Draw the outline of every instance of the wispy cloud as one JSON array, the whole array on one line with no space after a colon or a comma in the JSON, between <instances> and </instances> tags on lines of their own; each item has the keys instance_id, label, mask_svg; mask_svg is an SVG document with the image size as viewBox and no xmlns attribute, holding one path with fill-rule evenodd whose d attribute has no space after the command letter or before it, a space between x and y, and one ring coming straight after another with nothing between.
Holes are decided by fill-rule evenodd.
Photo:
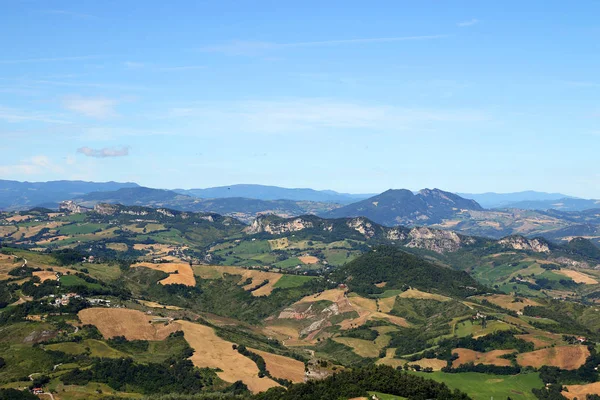
<instances>
[{"instance_id":1,"label":"wispy cloud","mask_svg":"<svg viewBox=\"0 0 600 400\"><path fill-rule=\"evenodd\" d=\"M66 109L82 115L88 117L101 119L116 116L115 106L119 103L118 100L99 97L89 97L71 96L63 99L63 107Z\"/></svg>"},{"instance_id":2,"label":"wispy cloud","mask_svg":"<svg viewBox=\"0 0 600 400\"><path fill-rule=\"evenodd\" d=\"M418 109L387 105L356 103L326 99L309 98L266 101L248 101L229 103L196 104L195 106L174 108L169 111L168 118L185 119L189 124L192 120L198 129L261 133L272 133L283 134L292 132L328 129L341 129L348 131L366 129L392 132L410 129L420 125L436 123L470 123L484 121L490 118L485 113L477 110L459 109L444 110L434 109Z\"/></svg>"},{"instance_id":3,"label":"wispy cloud","mask_svg":"<svg viewBox=\"0 0 600 400\"><path fill-rule=\"evenodd\" d=\"M408 41L435 40L446 37L448 35L423 35L419 36L385 37L375 38L362 38L335 40L296 42L281 43L273 42L249 41L232 41L220 44L205 46L198 49L201 51L222 53L232 55L244 55L273 50L291 48L334 46L360 44L389 43Z\"/></svg>"},{"instance_id":4,"label":"wispy cloud","mask_svg":"<svg viewBox=\"0 0 600 400\"><path fill-rule=\"evenodd\" d=\"M87 55L83 56L75 56L53 57L27 58L28 59L0 59L0 64L11 64L34 63L59 62L68 61L79 61L86 60L99 59L105 57L101 55Z\"/></svg>"},{"instance_id":5,"label":"wispy cloud","mask_svg":"<svg viewBox=\"0 0 600 400\"><path fill-rule=\"evenodd\" d=\"M481 21L475 18L470 20L464 21L457 23L457 26L462 27L466 27L473 26L480 23Z\"/></svg>"},{"instance_id":6,"label":"wispy cloud","mask_svg":"<svg viewBox=\"0 0 600 400\"><path fill-rule=\"evenodd\" d=\"M82 154L88 157L100 158L115 157L121 157L129 155L129 146L125 146L118 148L114 147L110 147L98 149L94 149L89 147L82 147L77 149L77 153Z\"/></svg>"}]
</instances>

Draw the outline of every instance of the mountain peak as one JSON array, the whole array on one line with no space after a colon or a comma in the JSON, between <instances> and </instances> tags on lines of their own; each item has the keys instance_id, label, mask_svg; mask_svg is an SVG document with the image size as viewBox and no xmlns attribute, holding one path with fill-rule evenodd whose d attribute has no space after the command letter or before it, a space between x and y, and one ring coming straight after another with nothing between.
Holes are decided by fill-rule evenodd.
<instances>
[{"instance_id":1,"label":"mountain peak","mask_svg":"<svg viewBox=\"0 0 600 400\"><path fill-rule=\"evenodd\" d=\"M391 189L371 198L336 209L325 215L329 217L352 217L363 216L383 225L392 226L401 224L414 225L436 223L440 222L444 219L452 217L462 210L474 210L479 211L484 209L477 202L463 198L457 195L436 188L432 189L423 189L416 194L406 189Z\"/></svg>"}]
</instances>

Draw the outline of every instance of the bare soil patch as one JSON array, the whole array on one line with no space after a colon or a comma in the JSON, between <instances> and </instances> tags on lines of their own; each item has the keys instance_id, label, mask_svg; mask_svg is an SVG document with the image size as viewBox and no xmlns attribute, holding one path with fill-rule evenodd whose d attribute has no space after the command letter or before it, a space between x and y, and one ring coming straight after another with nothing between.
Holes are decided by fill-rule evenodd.
<instances>
[{"instance_id":1,"label":"bare soil patch","mask_svg":"<svg viewBox=\"0 0 600 400\"><path fill-rule=\"evenodd\" d=\"M545 365L558 367L562 369L573 370L578 368L585 363L586 358L589 356L589 351L586 346L580 345L568 346L560 346L542 349L531 352L519 354L517 357L517 364L524 366L533 366L531 367L539 368Z\"/></svg>"},{"instance_id":2,"label":"bare soil patch","mask_svg":"<svg viewBox=\"0 0 600 400\"><path fill-rule=\"evenodd\" d=\"M590 284L598 284L598 281L592 277L578 271L563 269L559 269L561 270L555 271L555 272L568 277L572 279L573 281L577 283Z\"/></svg>"},{"instance_id":3,"label":"bare soil patch","mask_svg":"<svg viewBox=\"0 0 600 400\"><path fill-rule=\"evenodd\" d=\"M424 299L435 300L444 302L450 300L450 298L445 296L424 292L417 289L413 289L411 288L400 294L399 297L404 298Z\"/></svg>"},{"instance_id":4,"label":"bare soil patch","mask_svg":"<svg viewBox=\"0 0 600 400\"><path fill-rule=\"evenodd\" d=\"M461 348L457 348L451 351L460 357L453 361L453 368L471 362L475 364L483 364L499 366L510 366L511 364L510 360L504 358L500 358L500 356L515 352L515 350L495 350L487 352L479 352L468 349Z\"/></svg>"},{"instance_id":5,"label":"bare soil patch","mask_svg":"<svg viewBox=\"0 0 600 400\"><path fill-rule=\"evenodd\" d=\"M273 290L275 285L283 275L279 273L268 272L231 266L209 266L201 265L199 266L194 266L194 273L203 279L217 279L222 278L224 274L235 275L241 275L240 284L245 283L246 280L251 279L251 283L243 286L244 290L249 291L268 279L268 283L251 292L255 296L269 296Z\"/></svg>"},{"instance_id":6,"label":"bare soil patch","mask_svg":"<svg viewBox=\"0 0 600 400\"><path fill-rule=\"evenodd\" d=\"M181 330L180 324L175 322L160 322L152 323L154 317L137 310L118 308L89 308L79 311L78 316L82 323L95 325L105 338L109 338L117 336L124 336L129 340L163 340L173 332Z\"/></svg>"},{"instance_id":7,"label":"bare soil patch","mask_svg":"<svg viewBox=\"0 0 600 400\"><path fill-rule=\"evenodd\" d=\"M299 256L298 258L302 263L307 264L314 264L319 262L319 260L317 257L313 256Z\"/></svg>"},{"instance_id":8,"label":"bare soil patch","mask_svg":"<svg viewBox=\"0 0 600 400\"><path fill-rule=\"evenodd\" d=\"M600 382L593 383L582 385L566 385L567 391L560 392L562 395L571 400L576 398L579 399L585 399L587 394L600 394Z\"/></svg>"},{"instance_id":9,"label":"bare soil patch","mask_svg":"<svg viewBox=\"0 0 600 400\"><path fill-rule=\"evenodd\" d=\"M498 306L509 310L516 311L522 311L527 306L540 306L539 302L526 298L521 298L523 297L516 298L510 295L495 294L488 296L478 296L477 298L481 300L485 299Z\"/></svg>"},{"instance_id":10,"label":"bare soil patch","mask_svg":"<svg viewBox=\"0 0 600 400\"><path fill-rule=\"evenodd\" d=\"M144 263L133 264L132 267L144 267L164 272L169 274L169 276L158 282L164 285L173 284L182 284L188 286L195 286L196 282L192 268L190 267L188 263L154 263L142 262Z\"/></svg>"},{"instance_id":11,"label":"bare soil patch","mask_svg":"<svg viewBox=\"0 0 600 400\"><path fill-rule=\"evenodd\" d=\"M233 349L233 343L227 341L217 336L212 328L202 325L186 321L177 321L181 326L184 332L186 340L195 351L190 360L198 367L218 368L222 372L217 372L218 376L225 381L232 383L240 380L244 382L252 392L256 393L265 391L272 387L279 386L276 382L266 377L262 378L258 377L259 370L254 362Z\"/></svg>"},{"instance_id":12,"label":"bare soil patch","mask_svg":"<svg viewBox=\"0 0 600 400\"><path fill-rule=\"evenodd\" d=\"M49 271L45 270L47 271L34 271L32 276L36 276L40 278L41 282L43 282L49 280L57 280L56 274L57 273L53 271Z\"/></svg>"},{"instance_id":13,"label":"bare soil patch","mask_svg":"<svg viewBox=\"0 0 600 400\"><path fill-rule=\"evenodd\" d=\"M143 300L137 300L139 303L147 307L156 308L166 309L171 310L182 310L182 308L180 307L168 305L163 305L156 302Z\"/></svg>"},{"instance_id":14,"label":"bare soil patch","mask_svg":"<svg viewBox=\"0 0 600 400\"><path fill-rule=\"evenodd\" d=\"M273 377L283 379L287 379L295 383L303 382L305 375L305 367L303 362L287 357L270 353L255 349L250 348L251 351L261 356L265 361L267 369Z\"/></svg>"}]
</instances>

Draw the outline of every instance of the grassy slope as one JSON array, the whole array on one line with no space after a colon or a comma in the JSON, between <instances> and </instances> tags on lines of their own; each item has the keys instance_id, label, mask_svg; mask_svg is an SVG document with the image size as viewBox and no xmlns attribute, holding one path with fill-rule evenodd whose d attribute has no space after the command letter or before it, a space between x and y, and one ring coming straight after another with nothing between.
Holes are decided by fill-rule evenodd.
<instances>
[{"instance_id":1,"label":"grassy slope","mask_svg":"<svg viewBox=\"0 0 600 400\"><path fill-rule=\"evenodd\" d=\"M536 398L531 391L534 388L542 388L544 384L537 373L522 374L511 376L504 376L467 372L469 373L446 373L442 372L424 373L411 372L424 377L446 383L451 389L459 389L467 394L475 400L488 400L493 397L495 399L504 399L509 396L515 400L535 400Z\"/></svg>"}]
</instances>

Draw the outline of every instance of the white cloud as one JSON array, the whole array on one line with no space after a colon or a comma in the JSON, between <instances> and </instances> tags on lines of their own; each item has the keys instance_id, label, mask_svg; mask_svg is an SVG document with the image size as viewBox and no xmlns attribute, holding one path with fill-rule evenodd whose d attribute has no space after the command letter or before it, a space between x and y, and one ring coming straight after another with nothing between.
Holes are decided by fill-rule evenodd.
<instances>
[{"instance_id":1,"label":"white cloud","mask_svg":"<svg viewBox=\"0 0 600 400\"><path fill-rule=\"evenodd\" d=\"M63 99L63 107L69 110L87 117L102 119L112 117L116 115L115 106L119 103L118 100L99 97L89 97L72 96Z\"/></svg>"},{"instance_id":2,"label":"white cloud","mask_svg":"<svg viewBox=\"0 0 600 400\"><path fill-rule=\"evenodd\" d=\"M481 21L477 19L472 19L470 20L457 23L457 26L462 27L466 27L473 26L480 23Z\"/></svg>"},{"instance_id":3,"label":"white cloud","mask_svg":"<svg viewBox=\"0 0 600 400\"><path fill-rule=\"evenodd\" d=\"M215 131L219 130L230 131L268 133L282 133L298 131L316 130L325 128L351 130L356 129L367 129L393 131L409 129L420 124L437 123L470 123L483 121L489 119L486 114L477 110L459 109L442 110L434 109L422 109L385 105L346 102L327 99L293 99L274 101L247 101L228 103L204 103L186 107L172 108L167 117L177 119L185 119L187 123L194 123L198 130Z\"/></svg>"},{"instance_id":4,"label":"white cloud","mask_svg":"<svg viewBox=\"0 0 600 400\"><path fill-rule=\"evenodd\" d=\"M443 38L447 35L422 35L420 36L386 37L376 38L361 38L351 39L333 40L298 42L281 43L271 42L249 41L241 41L237 40L215 45L201 47L199 51L223 53L230 55L246 55L259 53L271 50L290 48L331 46L359 44L388 43L407 41L430 40Z\"/></svg>"},{"instance_id":5,"label":"white cloud","mask_svg":"<svg viewBox=\"0 0 600 400\"><path fill-rule=\"evenodd\" d=\"M88 157L100 158L115 157L121 157L129 155L129 146L124 146L120 148L112 147L103 148L99 149L95 149L85 146L87 147L82 147L77 149L77 153L83 154Z\"/></svg>"}]
</instances>

